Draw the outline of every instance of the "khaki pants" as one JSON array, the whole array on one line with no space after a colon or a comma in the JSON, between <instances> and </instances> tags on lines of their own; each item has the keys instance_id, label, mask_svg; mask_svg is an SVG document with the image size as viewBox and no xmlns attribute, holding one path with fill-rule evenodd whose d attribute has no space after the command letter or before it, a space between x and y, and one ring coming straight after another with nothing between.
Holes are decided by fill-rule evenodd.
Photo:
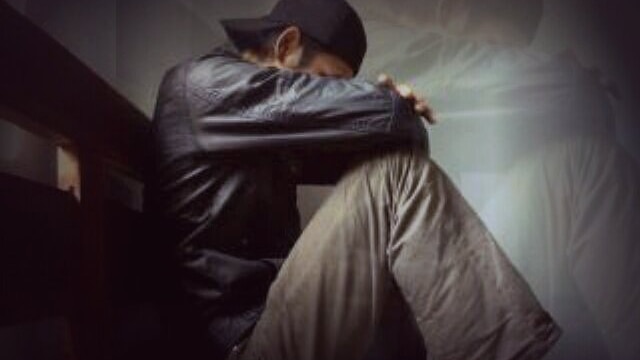
<instances>
[{"instance_id":1,"label":"khaki pants","mask_svg":"<svg viewBox=\"0 0 640 360\"><path fill-rule=\"evenodd\" d=\"M304 231L270 289L265 310L250 336L229 355L230 360L324 360L361 359L370 345L387 301L393 296L400 296L406 301L418 325L430 359L537 359L542 357L558 338L560 331L539 304L529 288L509 262L479 219L440 168L422 152L406 150L385 154L362 162L346 174Z\"/></svg>"}]
</instances>

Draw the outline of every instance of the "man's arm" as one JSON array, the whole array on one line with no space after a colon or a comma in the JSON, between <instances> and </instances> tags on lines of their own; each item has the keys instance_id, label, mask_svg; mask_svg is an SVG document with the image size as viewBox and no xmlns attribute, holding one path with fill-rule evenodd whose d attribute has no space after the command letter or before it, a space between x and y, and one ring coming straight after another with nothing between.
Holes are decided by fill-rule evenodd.
<instances>
[{"instance_id":1,"label":"man's arm","mask_svg":"<svg viewBox=\"0 0 640 360\"><path fill-rule=\"evenodd\" d=\"M217 56L196 63L184 73L185 101L197 143L201 150L210 154L236 152L293 150L297 152L347 152L374 149L387 144L403 144L426 141L426 133L411 104L394 91L361 81L316 76L303 73L262 67L230 57Z\"/></svg>"}]
</instances>

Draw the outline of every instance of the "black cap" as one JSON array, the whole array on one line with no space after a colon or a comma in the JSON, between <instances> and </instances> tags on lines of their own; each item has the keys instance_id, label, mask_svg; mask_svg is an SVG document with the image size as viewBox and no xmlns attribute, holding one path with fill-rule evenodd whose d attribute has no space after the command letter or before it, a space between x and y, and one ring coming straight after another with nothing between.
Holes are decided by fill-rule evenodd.
<instances>
[{"instance_id":1,"label":"black cap","mask_svg":"<svg viewBox=\"0 0 640 360\"><path fill-rule=\"evenodd\" d=\"M261 39L258 34L267 30L273 30L290 25L298 26L303 34L313 39L321 45L328 51L344 60L351 66L356 74L359 70L367 48L367 42L363 24L360 18L353 8L345 0L280 0L269 14L261 18L245 19L232 19L222 20L221 23L230 39L238 49L243 50L259 45Z\"/></svg>"}]
</instances>

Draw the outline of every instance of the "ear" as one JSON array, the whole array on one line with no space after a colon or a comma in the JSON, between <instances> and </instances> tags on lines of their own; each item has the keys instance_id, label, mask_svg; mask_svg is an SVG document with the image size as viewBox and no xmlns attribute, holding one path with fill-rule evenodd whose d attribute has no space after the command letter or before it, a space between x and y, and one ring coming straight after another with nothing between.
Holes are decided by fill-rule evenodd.
<instances>
[{"instance_id":1,"label":"ear","mask_svg":"<svg viewBox=\"0 0 640 360\"><path fill-rule=\"evenodd\" d=\"M289 26L280 33L274 47L275 61L281 66L288 68L295 68L299 66L302 58L303 49L302 42L302 35L300 29L296 26Z\"/></svg>"}]
</instances>

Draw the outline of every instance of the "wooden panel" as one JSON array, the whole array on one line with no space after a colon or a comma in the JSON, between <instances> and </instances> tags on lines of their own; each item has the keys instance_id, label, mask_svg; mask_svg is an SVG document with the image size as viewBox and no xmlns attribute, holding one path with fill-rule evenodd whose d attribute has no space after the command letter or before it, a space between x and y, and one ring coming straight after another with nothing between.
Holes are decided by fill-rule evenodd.
<instances>
[{"instance_id":1,"label":"wooden panel","mask_svg":"<svg viewBox=\"0 0 640 360\"><path fill-rule=\"evenodd\" d=\"M79 335L79 352L82 359L89 359L108 358L108 345L110 333L109 315L111 311L107 282L107 245L105 239L105 190L106 172L104 162L89 151L83 150L80 154L80 172L82 181L80 206L81 214L82 240L78 250L79 254L78 263L79 270L76 274L76 288L82 296L77 297L76 319L80 320L76 327L83 330Z\"/></svg>"},{"instance_id":2,"label":"wooden panel","mask_svg":"<svg viewBox=\"0 0 640 360\"><path fill-rule=\"evenodd\" d=\"M113 312L112 296L108 284L108 245L106 239L105 206L106 168L113 165L140 180L145 172L147 135L150 121L143 114L90 69L44 32L4 2L0 1L0 98L0 116L23 127L35 132L74 152L62 153L62 160L67 160L73 169L69 172L61 171L60 181L64 188L81 181L80 194L80 240L71 251L75 254L69 264L72 275L71 287L73 307L61 310L70 312L73 339L81 359L110 358L111 316ZM76 167L79 161L79 175Z\"/></svg>"},{"instance_id":3,"label":"wooden panel","mask_svg":"<svg viewBox=\"0 0 640 360\"><path fill-rule=\"evenodd\" d=\"M145 161L145 144L149 123L145 115L136 108L126 99L110 87L107 83L50 36L4 2L0 1L0 83L0 106L22 115L9 117L9 121L20 121L21 125L72 143L80 147L88 149L135 174L142 174Z\"/></svg>"}]
</instances>

